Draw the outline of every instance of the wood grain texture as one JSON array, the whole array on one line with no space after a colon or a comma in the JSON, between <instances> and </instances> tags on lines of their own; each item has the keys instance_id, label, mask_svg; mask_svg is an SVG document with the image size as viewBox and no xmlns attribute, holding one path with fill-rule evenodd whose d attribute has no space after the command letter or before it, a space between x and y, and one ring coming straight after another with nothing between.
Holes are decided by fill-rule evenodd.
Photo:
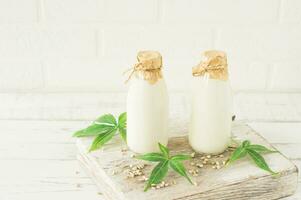
<instances>
[{"instance_id":1,"label":"wood grain texture","mask_svg":"<svg viewBox=\"0 0 301 200\"><path fill-rule=\"evenodd\" d=\"M0 143L0 161L1 165L0 180L0 200L41 200L65 199L80 200L84 199L95 200L104 200L104 196L98 192L95 185L86 174L75 159L77 148L75 148L67 154L65 154L65 148L69 148L70 144L75 146L75 139L70 137L73 132L91 123L88 121L56 121L34 120L0 120L0 128L2 132ZM301 144L300 135L300 123L284 122L254 122L250 124L252 128L259 132L270 142L277 148L281 145L281 151L294 162L300 170L301 164L301 153L291 148L291 145ZM301 187L299 187L296 193L289 197L284 198L284 200L301 200ZM52 145L52 148L46 148L40 149L40 145L33 144L45 144ZM24 147L20 152L13 149ZM10 154L6 155L8 148L11 148ZM301 180L299 173L299 185ZM184 132L180 129L179 132ZM71 159L70 154L73 155Z\"/></svg>"},{"instance_id":2,"label":"wood grain texture","mask_svg":"<svg viewBox=\"0 0 301 200\"><path fill-rule=\"evenodd\" d=\"M0 93L0 119L39 120L93 120L102 113L109 113L118 114L125 111L126 107L126 93L116 93L110 92L106 93L100 92L89 93L85 92L81 93L62 93ZM261 122L266 121L274 121L301 122L301 93L269 93L239 92L234 94L234 112L238 119ZM174 122L178 122L173 125L185 126L189 119L190 94L181 92L174 92L169 94L170 112L170 117ZM175 121L174 116L181 118L181 121Z\"/></svg>"},{"instance_id":3,"label":"wood grain texture","mask_svg":"<svg viewBox=\"0 0 301 200\"><path fill-rule=\"evenodd\" d=\"M123 153L121 151L125 146L120 139L116 138L101 150L93 153L87 154L87 150L91 142L91 138L80 138L77 143L79 150L79 154L78 158L96 182L98 187L103 193L107 199L133 200L137 199L179 199L191 200L198 199L217 199L221 200L242 199L270 200L288 196L294 193L296 189L298 180L298 171L296 166L281 153L268 154L264 156L266 160L274 171L280 172L280 176L276 178L259 169L249 160L245 158L230 166L219 170L215 170L210 167L205 167L201 169L199 176L193 177L198 186L192 186L183 178L172 172L167 176L166 180L176 180L178 184L158 190L151 190L147 192L143 192L144 182L135 177L131 179L127 178L123 172L130 164L134 165L141 162L130 157L131 152ZM247 139L251 140L251 142L264 145L273 148L269 143L248 126L236 122L233 126L233 136L241 140ZM173 153L193 153L192 149L188 146L187 136L172 137L169 142L169 147ZM145 174L149 174L153 166L149 165L145 169ZM185 162L186 168L190 168L189 161ZM197 154L195 160L199 159L201 155Z\"/></svg>"}]
</instances>

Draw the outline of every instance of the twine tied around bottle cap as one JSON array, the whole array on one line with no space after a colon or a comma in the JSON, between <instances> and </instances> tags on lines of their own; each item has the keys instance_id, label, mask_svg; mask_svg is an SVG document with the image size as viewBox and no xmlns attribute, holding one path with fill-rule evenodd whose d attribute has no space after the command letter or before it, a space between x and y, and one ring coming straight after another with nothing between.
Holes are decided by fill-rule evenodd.
<instances>
[{"instance_id":1,"label":"twine tied around bottle cap","mask_svg":"<svg viewBox=\"0 0 301 200\"><path fill-rule=\"evenodd\" d=\"M223 80L227 80L228 78L227 62L227 58L225 53L221 51L217 51L211 50L213 51L205 51L203 54L203 58L199 65L198 65L192 69L192 75L195 76L202 76L208 73L210 78L214 79Z\"/></svg>"},{"instance_id":2,"label":"twine tied around bottle cap","mask_svg":"<svg viewBox=\"0 0 301 200\"><path fill-rule=\"evenodd\" d=\"M148 81L151 85L155 83L160 79L162 78L162 74L161 70L162 66L162 58L159 52L153 51L139 51L137 57L138 63L135 64L134 67L126 71L125 73L131 71L129 76L125 83L127 83L135 73L139 76L142 76L144 80Z\"/></svg>"}]
</instances>

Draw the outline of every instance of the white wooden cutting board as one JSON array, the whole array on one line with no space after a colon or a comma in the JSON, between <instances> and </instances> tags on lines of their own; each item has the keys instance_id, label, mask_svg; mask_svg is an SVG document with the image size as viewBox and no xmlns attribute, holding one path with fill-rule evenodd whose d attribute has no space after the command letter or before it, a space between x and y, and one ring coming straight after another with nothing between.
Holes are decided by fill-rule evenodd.
<instances>
[{"instance_id":1,"label":"white wooden cutting board","mask_svg":"<svg viewBox=\"0 0 301 200\"><path fill-rule=\"evenodd\" d=\"M134 154L131 151L121 152L126 147L117 136L109 144L105 145L103 149L92 153L86 153L92 141L92 138L80 138L77 143L79 151L78 159L93 179L100 190L108 200L147 200L156 199L160 200L179 199L191 200L196 199L203 199L209 200L213 199L220 200L231 200L235 199L250 200L254 199L259 200L267 200L278 199L293 194L297 187L298 175L298 170L294 164L280 153L265 154L264 157L271 168L275 171L281 174L277 177L273 177L268 173L256 167L252 161L247 158L244 158L231 165L218 170L213 168L210 164L199 169L199 175L193 178L197 185L191 185L183 178L172 172L165 178L166 183L174 179L177 183L171 186L159 189L151 189L147 192L143 192L145 182L141 180L141 175L133 178L128 178L124 172L130 165L134 165L142 162L130 157ZM248 126L240 123L234 123L232 130L233 136L240 140L249 139L252 143L261 144L273 148L266 140ZM189 154L193 152L188 143L186 136L170 138L169 147L172 153L185 153ZM186 161L185 166L189 169L195 169L197 166L191 166L191 162L198 163L203 155L197 154L193 161ZM145 167L143 172L148 175L153 167L151 163ZM231 152L226 152L223 160L227 159Z\"/></svg>"}]
</instances>

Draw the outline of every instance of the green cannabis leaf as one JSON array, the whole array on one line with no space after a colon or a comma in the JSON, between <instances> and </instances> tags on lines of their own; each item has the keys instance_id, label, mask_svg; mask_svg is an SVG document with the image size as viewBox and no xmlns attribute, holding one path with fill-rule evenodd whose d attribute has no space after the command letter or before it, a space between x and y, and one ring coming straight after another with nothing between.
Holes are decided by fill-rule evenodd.
<instances>
[{"instance_id":1,"label":"green cannabis leaf","mask_svg":"<svg viewBox=\"0 0 301 200\"><path fill-rule=\"evenodd\" d=\"M78 131L73 134L73 137L83 137L96 136L89 150L89 152L96 150L100 148L106 143L112 139L113 137L117 132L118 131L122 139L126 142L126 122L127 116L125 111L124 113L120 114L117 121L115 117L111 114L106 114L101 116L94 121L91 125L84 129Z\"/></svg>"},{"instance_id":2,"label":"green cannabis leaf","mask_svg":"<svg viewBox=\"0 0 301 200\"><path fill-rule=\"evenodd\" d=\"M126 129L127 125L126 120L127 122L127 115L125 111L124 113L120 114L120 116L118 118L118 126L120 135L125 142L126 140Z\"/></svg>"},{"instance_id":3,"label":"green cannabis leaf","mask_svg":"<svg viewBox=\"0 0 301 200\"><path fill-rule=\"evenodd\" d=\"M142 155L135 156L135 158L152 162L159 162L152 171L144 189L144 191L147 191L152 185L153 184L157 184L161 182L167 174L169 167L185 178L192 184L193 184L189 176L187 175L186 170L182 162L180 161L191 159L191 156L187 155L177 154L179 155L170 156L170 152L168 148L162 144L158 143L160 151L162 152L158 153L149 153Z\"/></svg>"},{"instance_id":4,"label":"green cannabis leaf","mask_svg":"<svg viewBox=\"0 0 301 200\"><path fill-rule=\"evenodd\" d=\"M259 153L270 153L277 152L279 151L271 150L269 149L264 146L256 144L250 144L252 143L248 140L246 140L242 142L231 155L227 162L227 165L234 162L235 161L246 156L247 154L251 158L258 167L274 175L277 174L276 172L272 171L261 154Z\"/></svg>"}]
</instances>

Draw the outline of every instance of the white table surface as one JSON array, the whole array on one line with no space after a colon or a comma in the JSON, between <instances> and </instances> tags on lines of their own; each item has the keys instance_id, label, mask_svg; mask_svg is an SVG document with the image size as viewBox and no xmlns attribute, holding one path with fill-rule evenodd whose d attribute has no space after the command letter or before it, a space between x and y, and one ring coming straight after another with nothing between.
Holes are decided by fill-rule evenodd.
<instances>
[{"instance_id":1,"label":"white table surface","mask_svg":"<svg viewBox=\"0 0 301 200\"><path fill-rule=\"evenodd\" d=\"M89 124L89 120L68 120L54 116L55 120L50 118L41 120L32 119L32 117L28 117L28 119L14 119L17 113L13 113L12 119L4 119L0 120L1 137L0 142L0 200L40 200L61 199L84 200L101 200L103 198L93 183L80 167L76 159L77 150L75 144L75 139L70 136L73 132ZM301 166L301 117L300 108L301 100L299 103L300 95L293 95L295 100L282 95L281 98L275 99L271 98L270 101L276 104L269 104L270 108L260 105L266 111L259 109L261 100L255 101L250 98L240 97L235 99L243 98L242 103L237 103L237 107L240 115L244 116L248 124L260 133L271 143L294 162L300 170ZM299 187L295 195L284 199L289 200L294 200L301 199L301 189ZM3 104L0 107L0 112L8 110ZM8 117L8 113L1 113L0 118ZM33 114L39 111L32 110ZM252 108L253 103L257 109ZM19 110L24 113L24 108ZM284 100L291 99L284 103ZM256 95L252 97L258 99ZM26 118L26 114L22 116ZM299 182L301 181L300 175Z\"/></svg>"}]
</instances>

